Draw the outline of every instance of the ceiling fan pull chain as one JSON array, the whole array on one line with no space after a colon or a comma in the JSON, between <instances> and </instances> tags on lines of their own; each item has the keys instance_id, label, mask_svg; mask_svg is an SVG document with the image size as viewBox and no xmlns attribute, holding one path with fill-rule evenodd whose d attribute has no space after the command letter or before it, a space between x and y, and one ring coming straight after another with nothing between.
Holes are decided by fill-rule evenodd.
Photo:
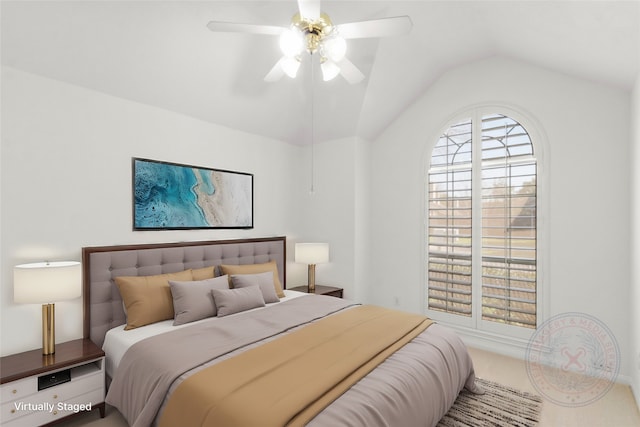
<instances>
[{"instance_id":1,"label":"ceiling fan pull chain","mask_svg":"<svg viewBox=\"0 0 640 427\"><path fill-rule=\"evenodd\" d=\"M311 129L311 175L310 194L313 195L315 191L314 184L314 133L315 135L314 128L314 74L313 59L313 55L310 56L311 68Z\"/></svg>"}]
</instances>

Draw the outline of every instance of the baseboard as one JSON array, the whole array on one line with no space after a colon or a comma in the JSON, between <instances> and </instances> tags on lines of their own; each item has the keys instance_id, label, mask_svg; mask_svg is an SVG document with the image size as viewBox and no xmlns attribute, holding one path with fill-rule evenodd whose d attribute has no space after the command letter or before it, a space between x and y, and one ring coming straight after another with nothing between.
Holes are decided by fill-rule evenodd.
<instances>
[{"instance_id":1,"label":"baseboard","mask_svg":"<svg viewBox=\"0 0 640 427\"><path fill-rule=\"evenodd\" d=\"M528 342L529 341L505 336L493 333L471 329L452 324L444 324L449 328L455 330L467 346L474 347L483 350L496 353L507 356L513 357L521 360L525 359Z\"/></svg>"},{"instance_id":2,"label":"baseboard","mask_svg":"<svg viewBox=\"0 0 640 427\"><path fill-rule=\"evenodd\" d=\"M631 381L630 380L630 385L632 393L636 403L638 410L640 410L640 386L637 382Z\"/></svg>"}]
</instances>

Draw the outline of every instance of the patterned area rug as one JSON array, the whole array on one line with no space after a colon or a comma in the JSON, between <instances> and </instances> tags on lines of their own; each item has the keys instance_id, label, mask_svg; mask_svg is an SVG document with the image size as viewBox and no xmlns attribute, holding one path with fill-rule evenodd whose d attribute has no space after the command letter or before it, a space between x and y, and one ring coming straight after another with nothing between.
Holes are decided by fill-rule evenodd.
<instances>
[{"instance_id":1,"label":"patterned area rug","mask_svg":"<svg viewBox=\"0 0 640 427\"><path fill-rule=\"evenodd\" d=\"M453 406L439 422L437 427L466 427L503 426L532 427L538 424L542 401L541 397L534 394L520 391L500 384L480 379L475 380L485 391L485 395L476 395L464 390L459 395Z\"/></svg>"}]
</instances>

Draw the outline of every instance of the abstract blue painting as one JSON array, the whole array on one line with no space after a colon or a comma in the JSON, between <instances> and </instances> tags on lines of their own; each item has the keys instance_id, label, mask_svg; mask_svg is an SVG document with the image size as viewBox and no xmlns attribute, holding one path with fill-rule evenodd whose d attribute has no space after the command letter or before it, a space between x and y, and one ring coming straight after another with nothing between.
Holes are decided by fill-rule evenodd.
<instances>
[{"instance_id":1,"label":"abstract blue painting","mask_svg":"<svg viewBox=\"0 0 640 427\"><path fill-rule=\"evenodd\" d=\"M168 229L233 228L253 228L253 174L206 168L139 158L133 158L133 230Z\"/></svg>"}]
</instances>

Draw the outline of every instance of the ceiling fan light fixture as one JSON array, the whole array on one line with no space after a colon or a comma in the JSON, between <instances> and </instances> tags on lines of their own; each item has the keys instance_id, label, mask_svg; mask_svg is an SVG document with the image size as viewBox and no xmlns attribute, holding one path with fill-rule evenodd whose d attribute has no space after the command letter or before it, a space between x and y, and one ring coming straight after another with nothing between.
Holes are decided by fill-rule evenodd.
<instances>
[{"instance_id":1,"label":"ceiling fan light fixture","mask_svg":"<svg viewBox=\"0 0 640 427\"><path fill-rule=\"evenodd\" d=\"M329 81L340 73L349 84L357 84L366 77L346 56L347 47L345 39L368 38L394 36L408 33L413 25L409 16L399 16L372 20L347 23L334 26L329 16L320 10L321 0L298 0L298 13L294 14L288 28L270 25L237 23L220 21L210 21L206 26L213 32L239 32L279 36L280 48L284 56L274 65L265 77L265 81L272 82L277 81L285 74L294 79L300 67L301 56L307 53L312 55L318 52L324 80Z\"/></svg>"},{"instance_id":2,"label":"ceiling fan light fixture","mask_svg":"<svg viewBox=\"0 0 640 427\"><path fill-rule=\"evenodd\" d=\"M295 78L300 67L300 60L295 57L285 57L280 60L280 65L285 74L291 78Z\"/></svg>"},{"instance_id":3,"label":"ceiling fan light fixture","mask_svg":"<svg viewBox=\"0 0 640 427\"><path fill-rule=\"evenodd\" d=\"M335 34L325 39L322 44L323 56L327 57L332 61L337 63L341 61L345 57L347 49L347 45L345 39L339 35Z\"/></svg>"},{"instance_id":4,"label":"ceiling fan light fixture","mask_svg":"<svg viewBox=\"0 0 640 427\"><path fill-rule=\"evenodd\" d=\"M280 36L280 48L283 54L287 57L294 57L298 55L303 51L304 47L304 38L302 34L298 29L292 28L288 28L283 31Z\"/></svg>"},{"instance_id":5,"label":"ceiling fan light fixture","mask_svg":"<svg viewBox=\"0 0 640 427\"><path fill-rule=\"evenodd\" d=\"M333 79L340 73L340 69L338 65L330 59L327 59L321 63L321 68L323 77L323 81L329 81Z\"/></svg>"}]
</instances>

